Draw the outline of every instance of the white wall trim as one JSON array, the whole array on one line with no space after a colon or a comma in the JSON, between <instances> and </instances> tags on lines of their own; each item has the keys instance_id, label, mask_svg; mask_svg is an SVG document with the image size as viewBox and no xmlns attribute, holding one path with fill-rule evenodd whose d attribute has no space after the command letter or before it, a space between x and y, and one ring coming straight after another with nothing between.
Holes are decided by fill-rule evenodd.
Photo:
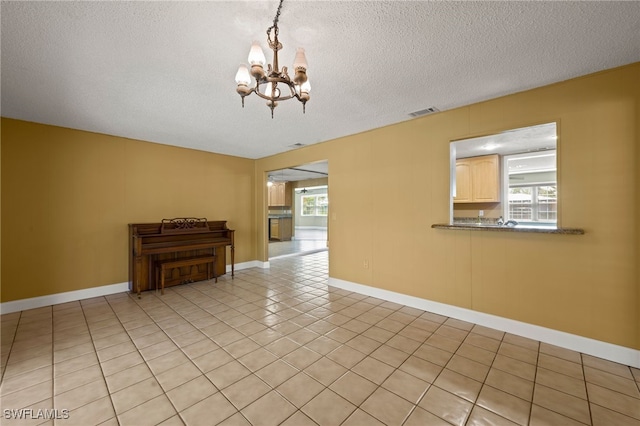
<instances>
[{"instance_id":1,"label":"white wall trim","mask_svg":"<svg viewBox=\"0 0 640 426\"><path fill-rule=\"evenodd\" d=\"M255 267L261 268L264 269L269 268L269 261L265 262L257 260L253 260L253 261L244 262L240 263L234 265L234 269L237 271L245 269L249 269ZM231 266L229 263L227 266L226 264L226 269L227 273L231 273Z\"/></svg>"},{"instance_id":2,"label":"white wall trim","mask_svg":"<svg viewBox=\"0 0 640 426\"><path fill-rule=\"evenodd\" d=\"M108 285L48 295L43 296L0 303L0 314L4 314L58 304L96 297L125 292L129 292L129 282Z\"/></svg>"},{"instance_id":3,"label":"white wall trim","mask_svg":"<svg viewBox=\"0 0 640 426\"><path fill-rule=\"evenodd\" d=\"M640 368L640 350L625 347L572 334L506 318L467 309L369 286L330 277L328 283L331 286L419 309L495 329L507 332L597 357L630 366Z\"/></svg>"}]
</instances>

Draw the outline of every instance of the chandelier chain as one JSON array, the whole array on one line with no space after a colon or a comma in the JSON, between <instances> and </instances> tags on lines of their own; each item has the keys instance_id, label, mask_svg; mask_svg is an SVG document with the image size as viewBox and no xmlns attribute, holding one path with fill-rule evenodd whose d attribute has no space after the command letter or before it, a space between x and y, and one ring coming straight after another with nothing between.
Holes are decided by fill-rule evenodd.
<instances>
[{"instance_id":1,"label":"chandelier chain","mask_svg":"<svg viewBox=\"0 0 640 426\"><path fill-rule=\"evenodd\" d=\"M276 38L278 34L278 23L283 3L284 0L280 0L280 2L275 16L273 21L273 25L267 29L267 36L270 41L270 36L271 30L275 28Z\"/></svg>"}]
</instances>

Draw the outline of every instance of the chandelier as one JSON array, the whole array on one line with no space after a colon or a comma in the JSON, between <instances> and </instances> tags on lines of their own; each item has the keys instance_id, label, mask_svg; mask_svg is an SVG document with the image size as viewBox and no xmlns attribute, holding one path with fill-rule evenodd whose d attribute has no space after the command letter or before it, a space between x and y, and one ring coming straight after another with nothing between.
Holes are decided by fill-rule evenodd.
<instances>
[{"instance_id":1,"label":"chandelier","mask_svg":"<svg viewBox=\"0 0 640 426\"><path fill-rule=\"evenodd\" d=\"M265 73L264 67L266 59L259 42L254 41L251 47L248 59L251 69L251 73L245 64L241 64L236 75L237 91L242 99L242 105L244 109L244 98L252 93L268 101L266 105L270 108L272 119L274 110L279 101L295 98L302 103L304 114L306 103L309 99L310 87L306 73L307 69L307 63L304 48L298 48L296 54L293 67L295 73L293 79L289 77L287 67L279 68L278 53L282 46L278 39L278 22L281 11L283 0L280 1L272 26L267 29L267 41L269 46L273 51L273 64L268 64ZM251 76L255 77L255 86L249 87L252 82Z\"/></svg>"}]
</instances>

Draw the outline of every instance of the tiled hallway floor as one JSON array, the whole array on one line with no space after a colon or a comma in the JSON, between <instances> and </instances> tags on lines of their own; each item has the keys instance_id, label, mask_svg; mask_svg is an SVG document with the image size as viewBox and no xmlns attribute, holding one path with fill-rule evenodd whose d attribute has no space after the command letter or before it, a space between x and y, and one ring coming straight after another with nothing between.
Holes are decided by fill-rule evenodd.
<instances>
[{"instance_id":1,"label":"tiled hallway floor","mask_svg":"<svg viewBox=\"0 0 640 426\"><path fill-rule=\"evenodd\" d=\"M640 370L468 323L327 286L327 252L287 258L271 262L271 270L252 269L239 271L233 281L226 275L218 283L204 282L170 288L163 297L147 291L140 300L126 293L2 315L2 378L1 391L2 424L121 425L366 425L640 425ZM18 421L11 418L21 414L30 418ZM61 419L46 420L54 413Z\"/></svg>"},{"instance_id":2,"label":"tiled hallway floor","mask_svg":"<svg viewBox=\"0 0 640 426\"><path fill-rule=\"evenodd\" d=\"M296 227L294 239L287 241L270 241L268 245L269 257L270 260L294 255L307 254L328 250L327 243L327 229L309 229Z\"/></svg>"}]
</instances>

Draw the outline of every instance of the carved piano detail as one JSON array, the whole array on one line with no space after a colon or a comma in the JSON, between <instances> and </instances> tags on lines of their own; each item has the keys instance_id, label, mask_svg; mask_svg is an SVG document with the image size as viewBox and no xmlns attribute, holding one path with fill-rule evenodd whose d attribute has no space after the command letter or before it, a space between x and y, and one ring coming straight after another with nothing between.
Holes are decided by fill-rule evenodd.
<instances>
[{"instance_id":1,"label":"carved piano detail","mask_svg":"<svg viewBox=\"0 0 640 426\"><path fill-rule=\"evenodd\" d=\"M231 275L234 276L234 231L227 228L226 221L209 221L205 218L176 218L172 219L164 219L159 223L129 224L129 279L130 291L135 291L139 296L142 291L156 288L159 278L157 266L164 262L184 260L185 266L173 268L165 278L164 287L195 281L205 280L211 278L211 264L197 264L190 260L198 258L213 258L213 276L217 277L226 273L226 247L230 245Z\"/></svg>"}]
</instances>

